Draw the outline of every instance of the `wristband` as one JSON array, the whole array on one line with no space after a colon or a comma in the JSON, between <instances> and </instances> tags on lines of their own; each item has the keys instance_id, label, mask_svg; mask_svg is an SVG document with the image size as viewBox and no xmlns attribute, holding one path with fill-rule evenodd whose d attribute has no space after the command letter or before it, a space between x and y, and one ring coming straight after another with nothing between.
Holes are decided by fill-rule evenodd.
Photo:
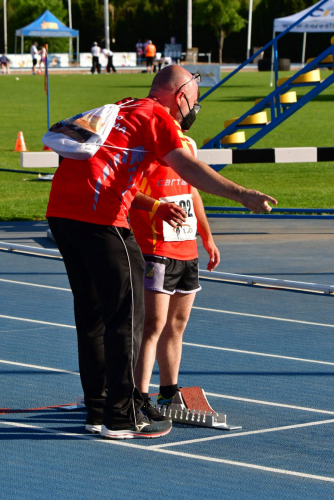
<instances>
[{"instance_id":1,"label":"wristband","mask_svg":"<svg viewBox=\"0 0 334 500\"><path fill-rule=\"evenodd\" d=\"M155 214L156 213L161 202L158 200L156 200L153 205L151 209L151 212Z\"/></svg>"}]
</instances>

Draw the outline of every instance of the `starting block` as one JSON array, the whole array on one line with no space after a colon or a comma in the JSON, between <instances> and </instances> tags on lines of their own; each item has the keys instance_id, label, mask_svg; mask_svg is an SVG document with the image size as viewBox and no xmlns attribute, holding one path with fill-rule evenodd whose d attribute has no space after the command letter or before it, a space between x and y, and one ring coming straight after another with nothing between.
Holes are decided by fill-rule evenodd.
<instances>
[{"instance_id":1,"label":"starting block","mask_svg":"<svg viewBox=\"0 0 334 500\"><path fill-rule=\"evenodd\" d=\"M171 405L156 405L155 407L161 415L169 417L173 422L204 427L230 431L243 429L241 426L228 425L226 414L220 414L214 411L209 404L203 389L197 386L194 387L182 388L177 392L172 401ZM61 410L72 411L85 409L84 396L77 396L76 404L66 406L62 406Z\"/></svg>"},{"instance_id":2,"label":"starting block","mask_svg":"<svg viewBox=\"0 0 334 500\"><path fill-rule=\"evenodd\" d=\"M174 397L170 406L162 405L156 405L155 407L160 414L171 418L173 422L205 427L215 428L223 430L239 430L243 427L228 425L227 422L226 415L215 412L211 407L208 402L204 392L200 387L190 387L188 388L181 388Z\"/></svg>"}]
</instances>

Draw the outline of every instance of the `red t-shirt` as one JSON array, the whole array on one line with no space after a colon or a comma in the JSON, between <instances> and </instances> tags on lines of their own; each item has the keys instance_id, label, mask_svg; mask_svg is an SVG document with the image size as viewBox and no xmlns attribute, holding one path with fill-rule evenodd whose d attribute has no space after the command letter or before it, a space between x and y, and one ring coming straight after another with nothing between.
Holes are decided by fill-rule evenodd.
<instances>
[{"instance_id":1,"label":"red t-shirt","mask_svg":"<svg viewBox=\"0 0 334 500\"><path fill-rule=\"evenodd\" d=\"M153 162L175 149L185 147L179 129L174 120L158 102L150 98L141 99L133 101L129 98L117 103L122 105L114 126L104 144L93 157L87 160L75 160L67 158L63 159L54 176L46 216L67 218L92 223L122 227L128 227L127 213L137 189L136 185L141 177L143 171L148 169Z\"/></svg>"},{"instance_id":2,"label":"red t-shirt","mask_svg":"<svg viewBox=\"0 0 334 500\"><path fill-rule=\"evenodd\" d=\"M129 211L131 229L133 230L136 240L141 249L142 253L167 257L179 260L190 260L198 257L196 238L196 221L194 224L190 237L195 239L176 241L165 241L166 235L166 228L170 230L167 233L167 237L173 237L173 231L154 213L133 208L132 207ZM144 172L140 187L141 192L158 200L161 198L180 196L175 202L184 208L187 213L189 222L190 217L196 218L193 209L187 208L187 203L192 205L191 200L191 186L178 175L172 168L163 166L162 162L156 161L148 170ZM183 146L189 148L193 155L194 153L191 142L185 137L184 137L180 129L179 133L183 142ZM187 232L190 227L186 224ZM178 238L175 233L175 240Z\"/></svg>"}]
</instances>

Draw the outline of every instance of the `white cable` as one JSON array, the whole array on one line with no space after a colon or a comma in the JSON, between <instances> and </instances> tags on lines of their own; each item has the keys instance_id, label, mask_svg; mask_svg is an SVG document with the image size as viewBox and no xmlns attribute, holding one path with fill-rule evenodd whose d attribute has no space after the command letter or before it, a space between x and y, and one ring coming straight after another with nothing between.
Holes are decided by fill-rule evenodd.
<instances>
[{"instance_id":1,"label":"white cable","mask_svg":"<svg viewBox=\"0 0 334 500\"><path fill-rule=\"evenodd\" d=\"M129 267L129 272L131 292L132 302L132 317L131 328L132 332L131 355L131 372L133 385L132 396L132 403L134 415L134 419L135 427L137 427L136 413L135 409L134 398L135 385L134 374L133 360L134 356L134 351L133 347L134 343L134 299L133 288L132 275L131 264L129 254L124 240L117 227L115 225L116 232L118 233L119 237L122 242L125 249Z\"/></svg>"},{"instance_id":2,"label":"white cable","mask_svg":"<svg viewBox=\"0 0 334 500\"><path fill-rule=\"evenodd\" d=\"M128 151L132 151L142 153L152 153L152 151L150 151L142 149L134 149L122 147L120 146L106 145L103 143L97 143L99 142L93 143L94 142L88 143L82 143L81 146L82 149L87 150L85 149L91 146L96 146L112 148ZM78 144L80 144L81 143L70 143L66 144L66 147L69 147L78 148ZM65 158L66 157L62 154L59 155Z\"/></svg>"}]
</instances>

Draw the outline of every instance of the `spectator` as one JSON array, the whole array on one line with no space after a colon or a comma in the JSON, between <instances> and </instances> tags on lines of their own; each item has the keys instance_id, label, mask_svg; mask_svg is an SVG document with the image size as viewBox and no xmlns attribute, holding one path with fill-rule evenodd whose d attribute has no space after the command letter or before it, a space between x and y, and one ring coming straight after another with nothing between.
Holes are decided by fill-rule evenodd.
<instances>
[{"instance_id":1,"label":"spectator","mask_svg":"<svg viewBox=\"0 0 334 500\"><path fill-rule=\"evenodd\" d=\"M141 63L143 52L143 45L140 39L139 39L136 45L137 64L139 67L141 64Z\"/></svg>"},{"instance_id":2,"label":"spectator","mask_svg":"<svg viewBox=\"0 0 334 500\"><path fill-rule=\"evenodd\" d=\"M37 55L39 52L37 48L37 42L33 42L32 46L31 44L30 52L31 54L33 67L32 68L32 74L35 75L36 75L37 56Z\"/></svg>"},{"instance_id":3,"label":"spectator","mask_svg":"<svg viewBox=\"0 0 334 500\"><path fill-rule=\"evenodd\" d=\"M116 73L116 69L113 64L113 52L109 49L106 48L102 50L102 52L108 59L108 63L106 67L107 74L108 73L110 73L110 69L112 69L113 72Z\"/></svg>"},{"instance_id":4,"label":"spectator","mask_svg":"<svg viewBox=\"0 0 334 500\"><path fill-rule=\"evenodd\" d=\"M1 68L1 72L5 74L9 74L9 68L10 62L4 52L0 58Z\"/></svg>"},{"instance_id":5,"label":"spectator","mask_svg":"<svg viewBox=\"0 0 334 500\"><path fill-rule=\"evenodd\" d=\"M146 44L145 55L146 59L147 73L152 73L153 71L153 61L155 57L156 53L156 48L154 44L153 44L151 40L149 40L147 46Z\"/></svg>"},{"instance_id":6,"label":"spectator","mask_svg":"<svg viewBox=\"0 0 334 500\"><path fill-rule=\"evenodd\" d=\"M39 51L40 57L40 63L39 74L41 73L42 63L44 64L44 67L46 67L47 52L46 47L44 44L41 46L41 50Z\"/></svg>"},{"instance_id":7,"label":"spectator","mask_svg":"<svg viewBox=\"0 0 334 500\"><path fill-rule=\"evenodd\" d=\"M91 72L92 74L101 72L101 66L99 60L99 56L101 52L101 50L97 43L98 42L94 42L92 48L91 47L92 59L92 65Z\"/></svg>"},{"instance_id":8,"label":"spectator","mask_svg":"<svg viewBox=\"0 0 334 500\"><path fill-rule=\"evenodd\" d=\"M163 62L163 58L161 53L156 53L153 63L153 72L156 73L161 70L161 69Z\"/></svg>"}]
</instances>

